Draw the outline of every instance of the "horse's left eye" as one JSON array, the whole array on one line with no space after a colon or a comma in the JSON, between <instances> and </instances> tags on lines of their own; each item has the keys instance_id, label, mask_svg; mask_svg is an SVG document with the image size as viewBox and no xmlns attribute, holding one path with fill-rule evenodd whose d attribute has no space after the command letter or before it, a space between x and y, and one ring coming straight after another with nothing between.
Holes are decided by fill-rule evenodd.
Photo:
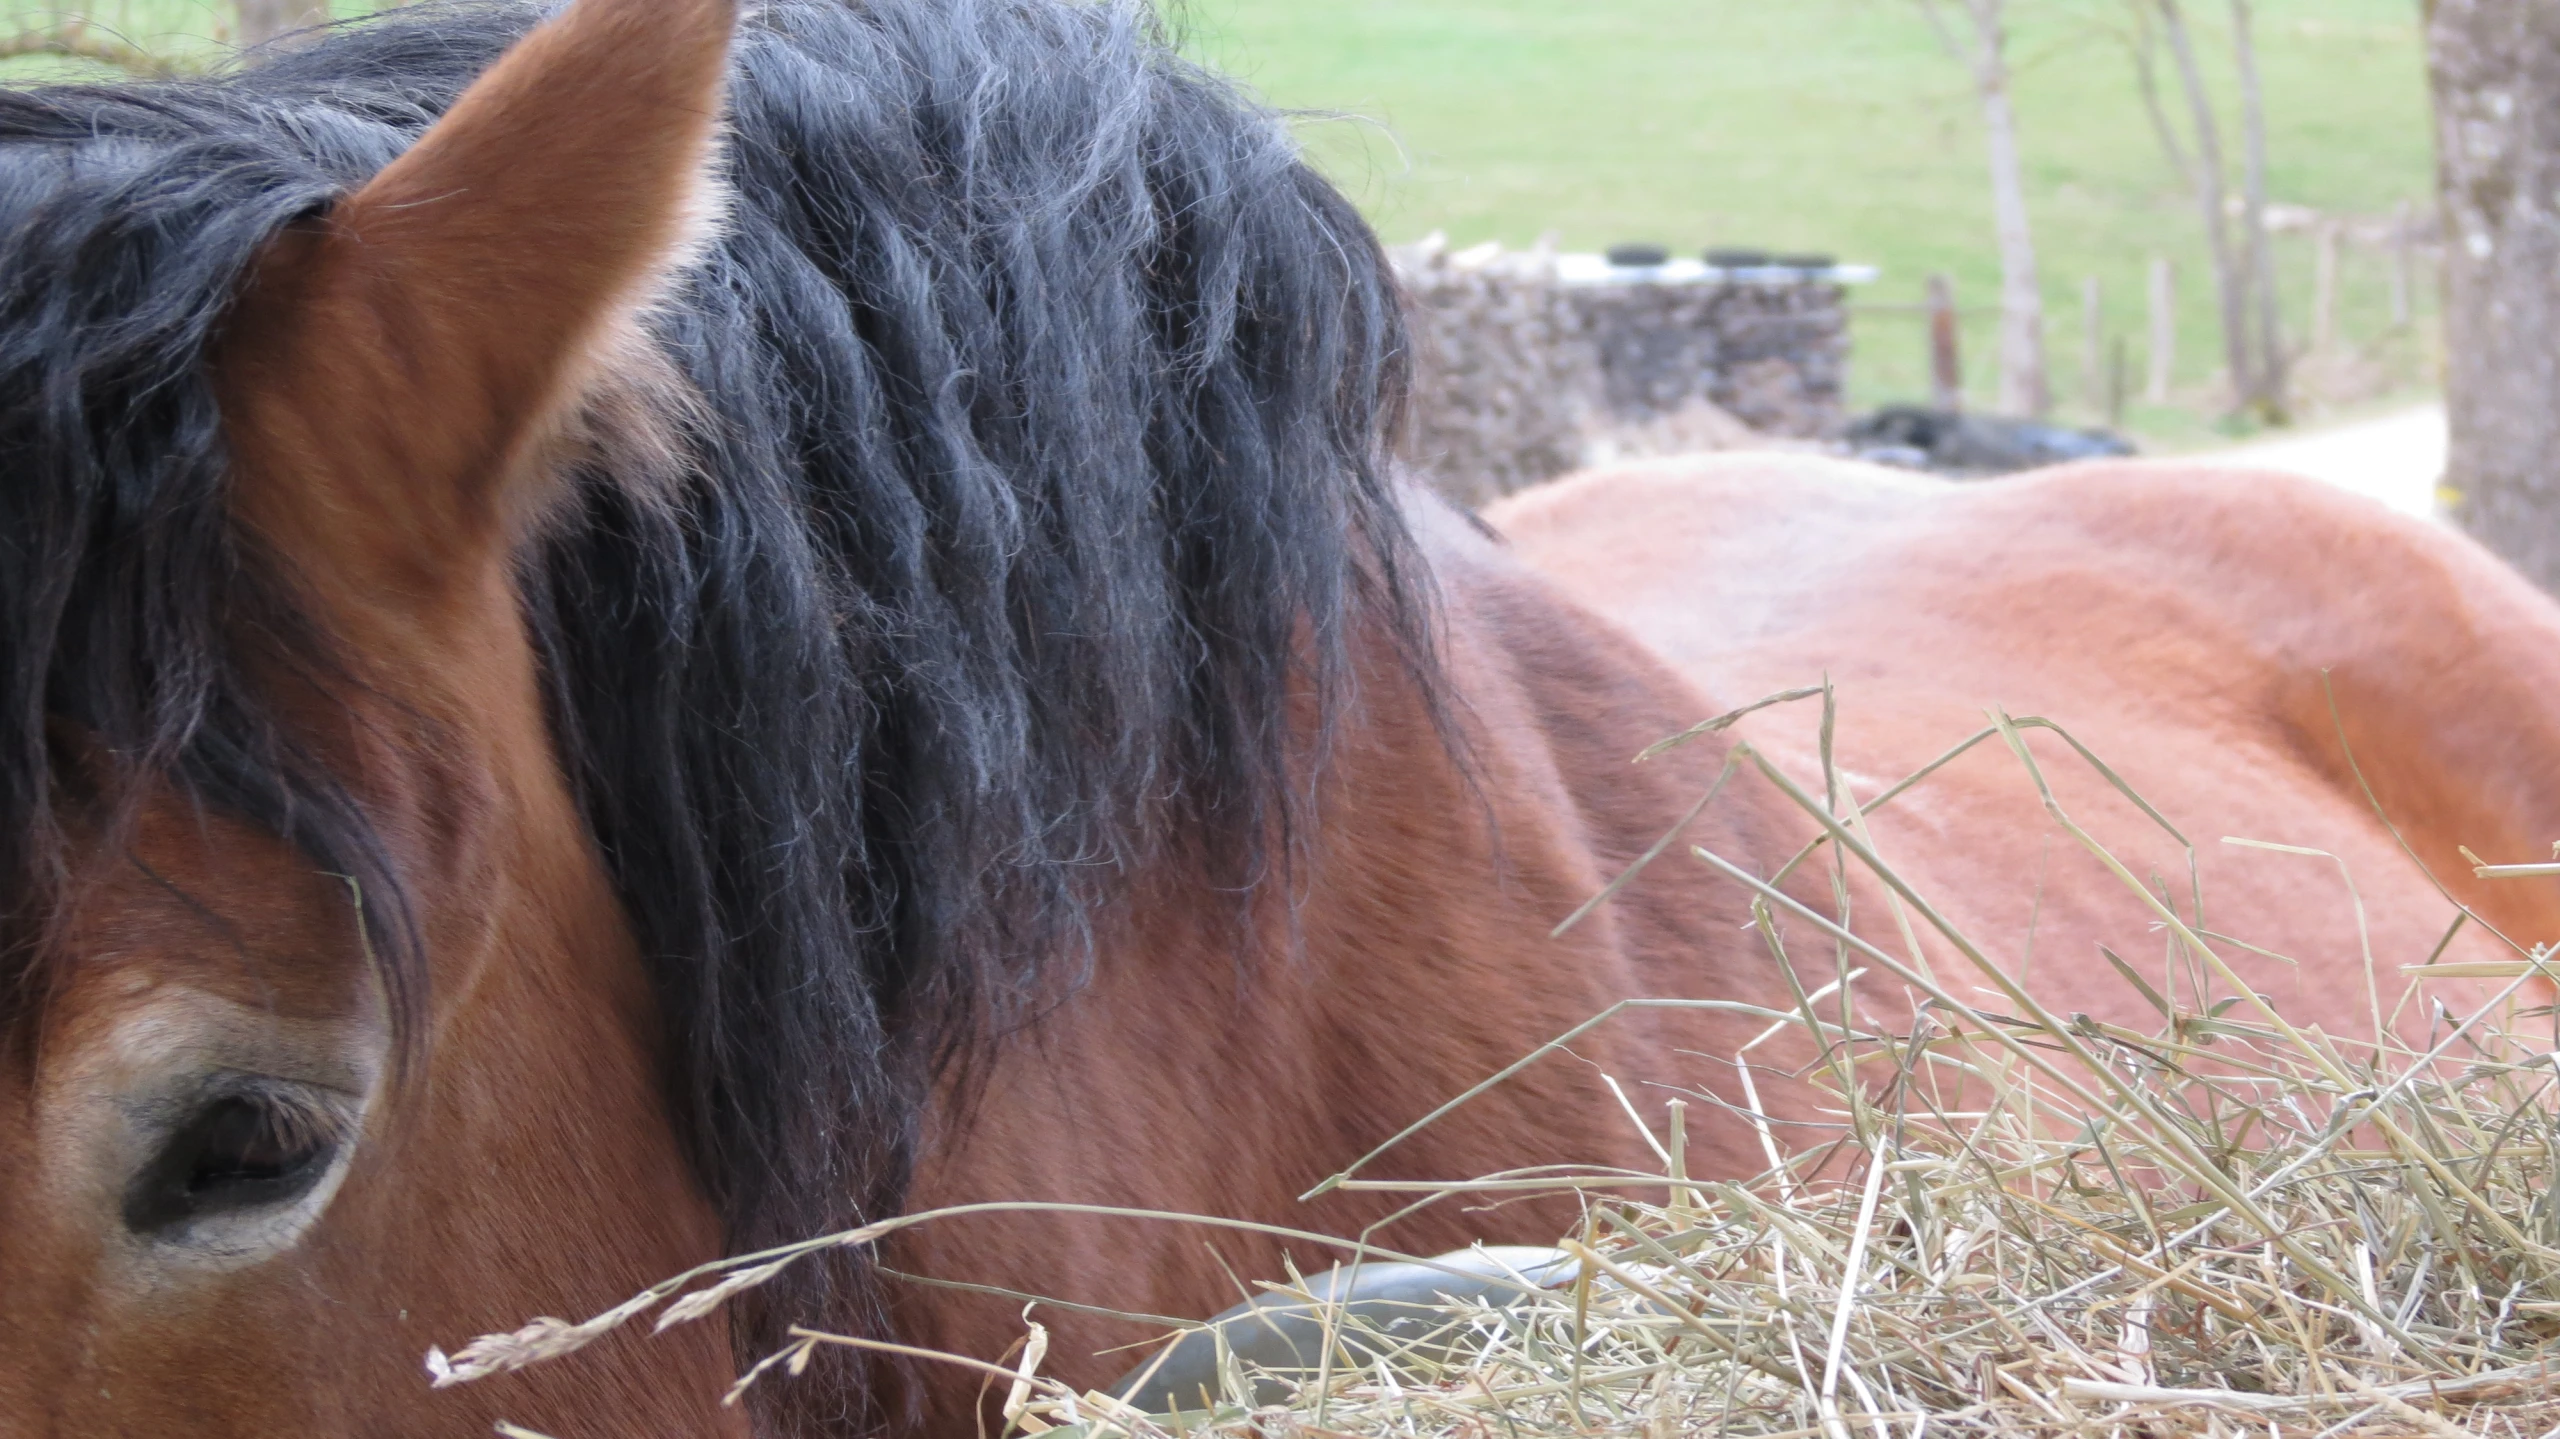
<instances>
[{"instance_id":1,"label":"horse's left eye","mask_svg":"<svg viewBox=\"0 0 2560 1439\"><path fill-rule=\"evenodd\" d=\"M326 1173L339 1143L337 1122L323 1109L282 1092L258 1089L220 1095L201 1104L166 1140L126 1193L124 1221L136 1234L154 1234L209 1217L286 1203L301 1196Z\"/></svg>"}]
</instances>

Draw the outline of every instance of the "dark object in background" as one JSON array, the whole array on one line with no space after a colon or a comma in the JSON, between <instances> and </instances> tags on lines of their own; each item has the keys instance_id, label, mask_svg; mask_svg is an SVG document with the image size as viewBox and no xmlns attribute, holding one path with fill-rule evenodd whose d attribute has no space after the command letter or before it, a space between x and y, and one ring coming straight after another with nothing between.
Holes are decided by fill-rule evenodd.
<instances>
[{"instance_id":1,"label":"dark object in background","mask_svg":"<svg viewBox=\"0 0 2560 1439\"><path fill-rule=\"evenodd\" d=\"M1918 406L1886 406L1852 423L1843 436L1861 459L1960 476L1990 476L2078 460L2135 455L2133 443L2107 431L2074 429L2031 421L1984 416Z\"/></svg>"},{"instance_id":2,"label":"dark object in background","mask_svg":"<svg viewBox=\"0 0 2560 1439\"><path fill-rule=\"evenodd\" d=\"M1662 245L1643 243L1625 243L1610 247L1604 255L1611 266L1626 268L1643 268L1656 267L1666 264L1670 258L1668 249Z\"/></svg>"},{"instance_id":3,"label":"dark object in background","mask_svg":"<svg viewBox=\"0 0 2560 1439\"><path fill-rule=\"evenodd\" d=\"M1822 272L1832 270L1837 262L1834 256L1821 253L1776 254L1770 261L1773 267L1811 272Z\"/></svg>"},{"instance_id":4,"label":"dark object in background","mask_svg":"<svg viewBox=\"0 0 2560 1439\"><path fill-rule=\"evenodd\" d=\"M1765 250L1742 248L1710 248L1704 252L1703 261L1710 266L1722 269L1748 269L1765 267L1772 263L1772 256Z\"/></svg>"}]
</instances>

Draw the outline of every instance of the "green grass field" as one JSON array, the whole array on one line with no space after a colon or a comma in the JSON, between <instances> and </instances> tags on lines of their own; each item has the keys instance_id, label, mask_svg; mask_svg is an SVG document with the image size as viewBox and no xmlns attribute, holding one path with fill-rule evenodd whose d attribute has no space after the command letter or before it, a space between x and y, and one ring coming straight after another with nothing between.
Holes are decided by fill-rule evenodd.
<instances>
[{"instance_id":1,"label":"green grass field","mask_svg":"<svg viewBox=\"0 0 2560 1439\"><path fill-rule=\"evenodd\" d=\"M1645 238L1688 250L1714 242L1824 251L1883 267L1884 280L1862 292L1855 388L1862 403L1918 394L1925 372L1919 322L1907 310L1930 271L1949 272L1968 306L1988 306L1997 286L1980 130L1967 77L1939 47L1911 0L1185 0L1171 0L1184 42L1287 107L1354 118L1307 120L1306 142L1394 241L1441 229L1460 245L1490 238L1524 246L1549 229L1577 249ZM2047 304L2056 393L2079 414L2082 284L2101 281L2108 332L2127 336L2140 369L2144 267L2154 254L2172 257L2181 275L2180 405L2131 412L2133 428L2172 445L2208 438L2206 393L2218 356L2199 227L2146 122L2115 22L2119 0L2016 0L2019 106ZM2409 0L2260 0L2260 42L2269 93L2274 199L2330 212L2378 215L2431 195L2431 145L2416 8ZM2387 257L2350 246L2342 264L2341 335L2369 348L2394 392L2432 384L2433 277L2421 272L2417 334L2388 337ZM205 55L225 6L214 0L99 0L92 14L144 45ZM2312 242L2291 235L2279 239L2287 313L2297 338L2309 326ZM1992 319L1978 312L1968 322L1968 378L1987 392ZM11 4L22 27L70 6ZM2225 38L2208 24L2207 49L2220 61Z\"/></svg>"},{"instance_id":2,"label":"green grass field","mask_svg":"<svg viewBox=\"0 0 2560 1439\"><path fill-rule=\"evenodd\" d=\"M1393 240L1445 229L1453 241L1527 244L1549 229L1577 249L1642 238L1686 249L1716 242L1823 251L1883 266L1885 278L1860 298L1885 305L1914 303L1929 271L1953 275L1962 302L1989 305L1997 289L1981 131L1966 74L1945 54L1910 0L1291 0L1191 0L1181 21L1190 47L1245 77L1279 105L1360 116L1369 124L1310 123L1309 142ZM2015 0L2017 93L2058 393L2079 395L2083 281L2100 279L2109 329L2129 336L2140 369L2144 267L2154 254L2178 263L2182 292L2181 379L2201 389L2217 366L2201 228L2145 117L2110 0ZM2273 199L2327 211L2379 214L2431 195L2432 151L2416 6L2408 0L2260 0L2260 46L2268 91ZM1857 386L1861 400L1914 395L1925 386L1925 361L1917 318L1889 311L1860 317ZM2389 327L2387 258L2349 247L2341 264L2341 335L2370 343ZM2287 312L2298 336L2309 324L2314 246L2297 236L2279 240ZM2421 344L2382 345L2403 386L2432 379ZM2133 424L2173 439L2197 439L2193 414L2134 412ZM1969 376L1988 389L1991 318L1969 324ZM2420 316L2432 315L2432 277L2420 274Z\"/></svg>"}]
</instances>

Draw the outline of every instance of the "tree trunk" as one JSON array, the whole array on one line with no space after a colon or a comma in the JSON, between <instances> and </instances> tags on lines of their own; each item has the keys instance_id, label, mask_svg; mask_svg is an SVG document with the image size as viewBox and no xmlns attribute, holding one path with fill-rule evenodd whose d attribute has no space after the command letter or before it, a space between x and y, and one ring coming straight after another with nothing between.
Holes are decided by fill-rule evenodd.
<instances>
[{"instance_id":1,"label":"tree trunk","mask_svg":"<svg viewBox=\"0 0 2560 1439\"><path fill-rule=\"evenodd\" d=\"M2257 388L2250 338L2247 279L2233 253L2227 225L2224 184L2225 166L2218 125L2179 0L2157 0L2156 10L2176 64L2195 133L2196 157L2190 174L2205 229L2209 261L2213 269L2229 381L2235 402L2244 404Z\"/></svg>"},{"instance_id":2,"label":"tree trunk","mask_svg":"<svg viewBox=\"0 0 2560 1439\"><path fill-rule=\"evenodd\" d=\"M2246 241L2249 284L2256 300L2254 385L2248 401L2265 423L2282 424L2289 420L2287 372L2289 365L2281 328L2280 301L2267 225L2269 197L2266 129L2262 91L2254 48L2253 19L2249 0L2230 0L2233 48L2241 99L2244 154L2244 233Z\"/></svg>"},{"instance_id":3,"label":"tree trunk","mask_svg":"<svg viewBox=\"0 0 2560 1439\"><path fill-rule=\"evenodd\" d=\"M2514 0L2429 0L2426 25L2437 126L2440 193L2446 229L2444 276L2452 518L2548 590L2560 592L2560 344L2560 142L2560 6Z\"/></svg>"},{"instance_id":4,"label":"tree trunk","mask_svg":"<svg viewBox=\"0 0 2560 1439\"><path fill-rule=\"evenodd\" d=\"M285 34L324 23L329 18L324 0L238 0L238 41L243 48L263 44Z\"/></svg>"},{"instance_id":5,"label":"tree trunk","mask_svg":"<svg viewBox=\"0 0 2560 1439\"><path fill-rule=\"evenodd\" d=\"M2002 275L1999 407L2009 414L2041 418L2049 411L2051 396L2043 343L2043 317L2035 251L2025 201L2022 168L2005 51L2004 0L1965 0L1973 28L1973 68L1984 115L1994 204L1995 230Z\"/></svg>"}]
</instances>

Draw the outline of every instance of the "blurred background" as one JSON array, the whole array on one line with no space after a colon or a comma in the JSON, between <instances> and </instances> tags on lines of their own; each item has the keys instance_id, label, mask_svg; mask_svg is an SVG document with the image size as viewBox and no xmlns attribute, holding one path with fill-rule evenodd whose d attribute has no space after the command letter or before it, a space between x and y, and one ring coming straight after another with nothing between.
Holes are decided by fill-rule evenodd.
<instances>
[{"instance_id":1,"label":"blurred background","mask_svg":"<svg viewBox=\"0 0 2560 1439\"><path fill-rule=\"evenodd\" d=\"M1949 276L1963 327L1967 399L1995 402L2001 273L1971 9L1958 0L1584 0L1194 0L1180 16L1190 44L1285 106L1363 119L1307 122L1309 144L1393 242L1443 230L1452 245L1529 245L1550 231L1570 250L1649 240L1683 255L1710 245L1829 254L1882 272L1854 293L1853 407L1927 396L1928 354L1920 309L1929 275ZM2119 337L2132 348L2124 426L2155 443L2191 448L2265 423L2230 402L2208 239L2195 196L2193 110L2157 6L2145 0L2010 0L1999 17L2056 414L2100 421L2108 375L2087 373L2086 292L2097 286L2102 372ZM2275 287L2290 349L2328 340L2296 366L2296 419L2356 412L2428 395L2436 382L2434 276L2415 276L2405 310L2393 298L2404 257L2432 268L2434 171L2423 37L2413 0L2261 0L2254 10ZM2245 122L2229 6L2191 1L2181 13L2228 171L2226 201L2243 199ZM2160 260L2172 268L2177 343L2166 398L2146 393L2149 270ZM2400 254L2404 230L2422 254Z\"/></svg>"},{"instance_id":2,"label":"blurred background","mask_svg":"<svg viewBox=\"0 0 2560 1439\"><path fill-rule=\"evenodd\" d=\"M1949 48L1974 40L1964 0L1739 0L1192 0L1169 11L1187 46L1305 118L1305 141L1393 243L1441 231L1456 249L1490 240L1525 249L1550 232L1569 250L1650 241L1684 256L1713 245L1832 255L1882 272L1856 291L1852 406L1925 397L1929 366L1921 306L1928 275L1949 276L1964 331L1967 397L1995 401L2000 264L1975 67ZM2102 368L2120 335L2143 370L2151 264L2173 267L2178 344L2165 400L2134 384L2122 422L2154 443L2188 447L2257 425L2226 399L2209 249L2187 169L2165 150L2145 92L2183 138L2194 133L2188 97L2149 0L2009 0L2003 20L2025 199L2044 307L2051 386L2060 415L2100 421L2106 376L2085 375L2085 290L2098 287ZM2254 16L2264 104L2275 282L2292 346L2315 338L2324 246L2337 248L2326 348L2299 370L2297 406L2306 419L2422 396L2435 384L2433 276L2416 283L2405 318L2393 299L2399 227L2416 227L2431 250L2433 170L2423 41L2413 0L2260 0ZM294 0L102 0L77 7L8 0L17 52L63 36L99 55L118 45L183 66L216 63L257 11L297 20ZM2185 15L2237 198L2244 119L2227 6L2206 0ZM76 68L57 59L14 59L7 70L20 80Z\"/></svg>"}]
</instances>

